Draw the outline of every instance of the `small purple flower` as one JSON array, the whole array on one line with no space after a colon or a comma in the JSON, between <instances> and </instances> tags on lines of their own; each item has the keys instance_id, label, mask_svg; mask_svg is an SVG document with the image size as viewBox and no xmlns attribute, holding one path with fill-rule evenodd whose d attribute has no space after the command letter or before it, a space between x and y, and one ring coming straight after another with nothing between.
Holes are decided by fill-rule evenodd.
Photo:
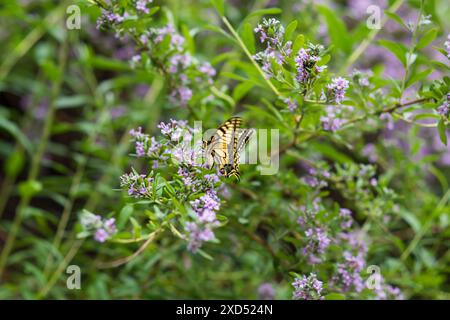
<instances>
[{"instance_id":1,"label":"small purple flower","mask_svg":"<svg viewBox=\"0 0 450 320\"><path fill-rule=\"evenodd\" d=\"M136 154L138 157L142 157L145 156L145 152L144 143L139 141L137 141L135 145L136 147Z\"/></svg>"},{"instance_id":2,"label":"small purple flower","mask_svg":"<svg viewBox=\"0 0 450 320\"><path fill-rule=\"evenodd\" d=\"M363 149L362 151L362 155L368 158L368 159L371 163L375 163L377 161L378 157L376 151L375 145L372 143L368 143Z\"/></svg>"},{"instance_id":3,"label":"small purple flower","mask_svg":"<svg viewBox=\"0 0 450 320\"><path fill-rule=\"evenodd\" d=\"M148 9L147 5L152 3L154 1L152 0L137 0L136 3L136 9L137 11L142 13L149 14L149 7Z\"/></svg>"},{"instance_id":4,"label":"small purple flower","mask_svg":"<svg viewBox=\"0 0 450 320\"><path fill-rule=\"evenodd\" d=\"M115 218L110 218L104 222L104 227L108 235L112 235L116 233L117 232L117 228L115 224Z\"/></svg>"},{"instance_id":5,"label":"small purple flower","mask_svg":"<svg viewBox=\"0 0 450 320\"><path fill-rule=\"evenodd\" d=\"M200 72L209 76L212 77L216 75L216 71L211 65L209 62L205 62L201 64L198 69L199 71Z\"/></svg>"},{"instance_id":6,"label":"small purple flower","mask_svg":"<svg viewBox=\"0 0 450 320\"><path fill-rule=\"evenodd\" d=\"M123 22L124 18L124 17L121 16L112 12L103 10L102 15L98 18L97 23L97 29L100 29L103 25L108 24L112 24L110 25L117 24Z\"/></svg>"},{"instance_id":7,"label":"small purple flower","mask_svg":"<svg viewBox=\"0 0 450 320\"><path fill-rule=\"evenodd\" d=\"M322 293L323 287L323 282L318 280L316 274L312 273L308 277L304 276L301 278L296 278L292 284L294 288L293 299L300 300L319 300L323 299Z\"/></svg>"},{"instance_id":8,"label":"small purple flower","mask_svg":"<svg viewBox=\"0 0 450 320\"><path fill-rule=\"evenodd\" d=\"M103 229L104 228L99 228L96 232L94 238L97 241L101 243L105 242L106 240L109 236L108 232Z\"/></svg>"},{"instance_id":9,"label":"small purple flower","mask_svg":"<svg viewBox=\"0 0 450 320\"><path fill-rule=\"evenodd\" d=\"M394 130L394 120L391 114L389 113L383 113L380 115L380 119L383 120L387 121L386 125L386 129L390 131Z\"/></svg>"},{"instance_id":10,"label":"small purple flower","mask_svg":"<svg viewBox=\"0 0 450 320\"><path fill-rule=\"evenodd\" d=\"M292 112L297 108L297 104L296 101L291 98L287 98L283 100L286 104L290 112Z\"/></svg>"},{"instance_id":11,"label":"small purple flower","mask_svg":"<svg viewBox=\"0 0 450 320\"><path fill-rule=\"evenodd\" d=\"M326 116L322 116L320 119L322 123L323 127L324 130L334 132L340 129L344 122L343 120L338 118L334 118L333 115L328 115Z\"/></svg>"},{"instance_id":12,"label":"small purple flower","mask_svg":"<svg viewBox=\"0 0 450 320\"><path fill-rule=\"evenodd\" d=\"M198 251L198 249L202 246L203 242L208 241L215 239L214 232L213 234L212 230L207 227L206 226L203 230L200 225L195 223L196 222L188 222L186 225L185 230L189 233L188 238L189 236L188 250L194 253Z\"/></svg>"},{"instance_id":13,"label":"small purple flower","mask_svg":"<svg viewBox=\"0 0 450 320\"><path fill-rule=\"evenodd\" d=\"M192 98L192 90L187 87L180 87L178 90L179 98L180 96L180 101L181 105L186 105L188 101Z\"/></svg>"},{"instance_id":14,"label":"small purple flower","mask_svg":"<svg viewBox=\"0 0 450 320\"><path fill-rule=\"evenodd\" d=\"M275 291L272 284L270 283L262 283L258 288L258 293L259 299L264 300L273 300L275 296Z\"/></svg>"},{"instance_id":15,"label":"small purple flower","mask_svg":"<svg viewBox=\"0 0 450 320\"><path fill-rule=\"evenodd\" d=\"M443 117L448 117L450 113L450 93L448 93L446 99L442 105L437 108L438 113Z\"/></svg>"},{"instance_id":16,"label":"small purple flower","mask_svg":"<svg viewBox=\"0 0 450 320\"><path fill-rule=\"evenodd\" d=\"M327 85L327 97L329 101L333 101L340 105L342 101L343 101L345 96L345 91L348 89L349 85L349 81L341 77L337 77L332 79L332 83Z\"/></svg>"},{"instance_id":17,"label":"small purple flower","mask_svg":"<svg viewBox=\"0 0 450 320\"><path fill-rule=\"evenodd\" d=\"M172 128L170 124L167 124L163 122L160 122L158 126L157 126L160 130L163 135L169 135L171 134L173 129Z\"/></svg>"}]
</instances>

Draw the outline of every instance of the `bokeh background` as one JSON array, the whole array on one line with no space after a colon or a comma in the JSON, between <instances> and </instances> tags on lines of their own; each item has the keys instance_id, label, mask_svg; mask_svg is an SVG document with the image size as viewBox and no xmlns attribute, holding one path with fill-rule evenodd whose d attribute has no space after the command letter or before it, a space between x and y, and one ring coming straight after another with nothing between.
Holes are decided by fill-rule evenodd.
<instances>
[{"instance_id":1,"label":"bokeh background","mask_svg":"<svg viewBox=\"0 0 450 320\"><path fill-rule=\"evenodd\" d=\"M140 52L134 40L126 35L118 37L114 31L96 28L101 9L88 1L4 0L0 6L0 247L3 258L0 274L0 299L79 299L262 298L291 299L293 290L291 273L303 269L297 263L283 264L298 253L284 237L295 221L287 207L291 197L300 199L306 191L293 183L308 174L301 157L330 164L363 163L377 165L377 178L395 191L397 197L388 218L370 225L368 263L380 266L386 281L400 288L405 298L449 299L449 215L450 148L443 144L435 127L411 124L397 119L386 119L370 133L358 127L341 135L354 148L348 148L328 136L319 137L303 148L300 159L291 155L282 160L281 173L278 177L256 177L249 168L240 185L228 184L226 204L222 212L230 221L215 234L221 242L206 245L207 256L188 252L185 242L167 232L129 262L116 267L102 268L100 263L131 256L141 247L138 243L98 242L91 238L78 242L75 237L80 231L79 216L83 209L102 216L139 215L129 204L133 200L119 188L119 177L133 167L139 172L148 170L148 163L130 156L134 151L129 132L140 125L147 134L158 134L157 124L168 119L202 119L206 127L215 127L229 116L238 112L255 127L273 127L264 114L256 111L270 94L266 88L251 89L229 75L249 67L238 62L247 59L239 47L217 29L227 30L210 1L179 0L153 1L162 8L150 23L160 26L170 19L195 44L195 56L211 63L217 71L213 85L227 96L216 95L187 108L170 100L171 88L164 73L133 67L133 57ZM237 27L245 18L254 28L263 15L276 17L285 25L297 19L297 30L316 43L336 47L328 68L335 71L342 70L350 54L369 35L366 25L367 7L374 4L385 10L394 1L277 1L247 0L226 2L226 16ZM368 70L385 79L402 79L404 68L393 53L377 43L377 39L387 39L409 46L411 39L410 31L390 18L360 57L345 71L348 76L353 68ZM450 29L448 0L425 1L431 22L437 31L436 39L421 52L419 65L427 66L432 59L448 66L448 59L432 46L442 48ZM330 29L330 20L337 17L351 35L350 50L341 49ZM77 264L82 270L81 290L67 290L66 265ZM397 15L406 22L417 20L419 1L402 1ZM81 10L81 28L67 30L67 6L77 4ZM435 63L425 83L448 76L448 69ZM405 90L404 99L414 98L422 83ZM269 10L248 18L249 13L275 7L281 10ZM328 8L336 15L330 18L317 5ZM360 213L355 219L362 225L366 218ZM332 192L330 197L340 203L341 196ZM5 246L11 236L15 239L10 249ZM233 99L237 109L230 110L229 99ZM127 222L123 229L136 227L134 222ZM267 203L254 200L258 195L266 199ZM347 298L365 298L356 294Z\"/></svg>"}]
</instances>

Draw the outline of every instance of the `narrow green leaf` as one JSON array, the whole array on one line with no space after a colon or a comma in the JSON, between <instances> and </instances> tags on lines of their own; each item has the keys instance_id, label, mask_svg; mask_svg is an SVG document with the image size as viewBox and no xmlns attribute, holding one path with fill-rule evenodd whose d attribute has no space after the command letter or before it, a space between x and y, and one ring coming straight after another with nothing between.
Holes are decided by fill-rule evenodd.
<instances>
[{"instance_id":1,"label":"narrow green leaf","mask_svg":"<svg viewBox=\"0 0 450 320\"><path fill-rule=\"evenodd\" d=\"M255 41L252 27L251 27L250 23L246 22L247 23L244 23L242 28L240 32L240 36L241 36L243 42L251 54L255 54Z\"/></svg>"},{"instance_id":2,"label":"narrow green leaf","mask_svg":"<svg viewBox=\"0 0 450 320\"><path fill-rule=\"evenodd\" d=\"M131 216L133 212L133 205L129 204L128 204L124 206L119 214L117 224L118 228L121 229L124 227L125 227L126 223L129 219Z\"/></svg>"},{"instance_id":3,"label":"narrow green leaf","mask_svg":"<svg viewBox=\"0 0 450 320\"><path fill-rule=\"evenodd\" d=\"M431 29L426 32L419 41L416 46L417 49L422 49L429 45L436 37L438 33L437 29Z\"/></svg>"},{"instance_id":4,"label":"narrow green leaf","mask_svg":"<svg viewBox=\"0 0 450 320\"><path fill-rule=\"evenodd\" d=\"M296 54L299 50L301 48L304 46L305 39L303 34L299 34L296 38L293 44L292 50L293 54Z\"/></svg>"},{"instance_id":5,"label":"narrow green leaf","mask_svg":"<svg viewBox=\"0 0 450 320\"><path fill-rule=\"evenodd\" d=\"M393 20L406 29L408 29L408 28L404 23L402 19L396 14L392 12L386 11L385 12L386 16Z\"/></svg>"},{"instance_id":6,"label":"narrow green leaf","mask_svg":"<svg viewBox=\"0 0 450 320\"><path fill-rule=\"evenodd\" d=\"M6 118L0 117L0 129L4 130L10 134L24 147L27 152L31 154L32 152L32 146L30 142L26 136L25 136L17 125Z\"/></svg>"},{"instance_id":7,"label":"narrow green leaf","mask_svg":"<svg viewBox=\"0 0 450 320\"><path fill-rule=\"evenodd\" d=\"M407 65L406 56L408 51L406 47L397 42L392 41L383 39L378 41L379 44L393 53L402 64L406 67Z\"/></svg>"},{"instance_id":8,"label":"narrow green leaf","mask_svg":"<svg viewBox=\"0 0 450 320\"><path fill-rule=\"evenodd\" d=\"M346 300L345 295L338 293L331 293L325 296L326 301L327 300Z\"/></svg>"},{"instance_id":9,"label":"narrow green leaf","mask_svg":"<svg viewBox=\"0 0 450 320\"><path fill-rule=\"evenodd\" d=\"M446 127L443 119L441 119L438 123L438 130L441 141L446 145L447 145L447 142Z\"/></svg>"},{"instance_id":10,"label":"narrow green leaf","mask_svg":"<svg viewBox=\"0 0 450 320\"><path fill-rule=\"evenodd\" d=\"M293 20L293 21L289 23L285 30L284 39L285 41L289 41L291 39L292 35L296 29L298 24L297 20Z\"/></svg>"},{"instance_id":11,"label":"narrow green leaf","mask_svg":"<svg viewBox=\"0 0 450 320\"><path fill-rule=\"evenodd\" d=\"M248 92L254 85L252 82L244 82L239 84L233 89L233 93L232 96L234 100L236 102L241 100Z\"/></svg>"},{"instance_id":12,"label":"narrow green leaf","mask_svg":"<svg viewBox=\"0 0 450 320\"><path fill-rule=\"evenodd\" d=\"M220 15L223 16L225 15L224 1L222 0L211 0L211 2Z\"/></svg>"},{"instance_id":13,"label":"narrow green leaf","mask_svg":"<svg viewBox=\"0 0 450 320\"><path fill-rule=\"evenodd\" d=\"M325 20L327 25L329 35L334 46L338 49L347 54L350 54L352 50L352 40L348 31L343 21L339 17L336 12L325 6L318 5L318 10Z\"/></svg>"},{"instance_id":14,"label":"narrow green leaf","mask_svg":"<svg viewBox=\"0 0 450 320\"><path fill-rule=\"evenodd\" d=\"M419 81L425 78L434 71L432 69L428 69L421 72L415 73L410 77L406 84L406 88L410 87L410 86Z\"/></svg>"}]
</instances>

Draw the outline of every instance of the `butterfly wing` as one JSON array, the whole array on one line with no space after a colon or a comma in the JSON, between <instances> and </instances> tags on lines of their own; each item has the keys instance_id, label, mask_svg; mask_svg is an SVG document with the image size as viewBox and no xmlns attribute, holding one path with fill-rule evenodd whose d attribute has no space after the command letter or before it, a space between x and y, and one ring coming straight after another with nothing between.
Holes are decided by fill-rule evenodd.
<instances>
[{"instance_id":1,"label":"butterfly wing","mask_svg":"<svg viewBox=\"0 0 450 320\"><path fill-rule=\"evenodd\" d=\"M209 166L218 165L219 171L227 177L234 176L239 180L239 154L248 142L254 130L250 129L240 129L243 120L239 117L232 117L223 123L217 130L210 140L204 143L204 147L206 155L206 160Z\"/></svg>"},{"instance_id":2,"label":"butterfly wing","mask_svg":"<svg viewBox=\"0 0 450 320\"><path fill-rule=\"evenodd\" d=\"M215 164L218 164L219 170L223 171L226 165L233 163L234 159L234 154L233 150L237 147L238 135L238 130L242 123L242 119L239 117L232 117L226 121L216 130L215 134L211 137L209 141L204 142L205 150L205 155L207 163L210 167Z\"/></svg>"}]
</instances>

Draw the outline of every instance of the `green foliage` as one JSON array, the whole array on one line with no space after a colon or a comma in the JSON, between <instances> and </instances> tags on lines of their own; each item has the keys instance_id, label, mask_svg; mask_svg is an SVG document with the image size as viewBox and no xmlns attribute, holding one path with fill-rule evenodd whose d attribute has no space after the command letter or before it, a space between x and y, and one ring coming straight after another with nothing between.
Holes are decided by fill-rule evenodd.
<instances>
[{"instance_id":1,"label":"green foliage","mask_svg":"<svg viewBox=\"0 0 450 320\"><path fill-rule=\"evenodd\" d=\"M446 1L407 1L399 8L385 8L385 25L377 31L367 29L365 15L360 16L343 1L335 1L332 6L279 0L275 7L267 7L266 1L239 2L216 0L156 1L147 6L148 12L137 10L134 1L77 1L81 8L82 22L80 30L66 30L66 2L13 2L0 8L2 49L0 53L0 283L0 299L183 299L261 299L260 285L268 283L274 288L273 299L292 299L295 279L321 280L322 292L308 286L308 296L330 300L396 298L394 286L408 299L449 299L448 275L450 224L449 113L444 112L450 90L448 49L445 45L449 11ZM279 150L270 149L275 143L268 134L268 149L279 158L279 167L275 175L261 175L262 163L240 165L241 182L219 175L219 180L211 182L216 170L179 163L175 151L180 141L161 131L160 122L171 123L169 119L186 120L189 128L201 120L203 130L216 127L235 114L243 118L246 128L279 129ZM220 206L211 225L198 223L198 202L213 191L218 194ZM364 268L356 269L364 287L345 286L340 277L351 259L356 266L363 259ZM67 290L65 268L72 263L82 268L82 290ZM192 222L215 231L199 248L192 249ZM383 281L382 292L368 288L366 281L371 278L367 266L379 266ZM309 77L299 80L299 50L314 58L303 65ZM255 31L265 20L269 26L264 30L274 41L268 46ZM349 82L341 99L337 99L335 81L340 78ZM418 16L432 14L427 23L406 20L403 12ZM356 245L343 238L361 234ZM323 235L331 241L325 245L315 238ZM138 142L144 143L145 155L139 155ZM129 133L141 126L143 136ZM153 139L162 145L151 152ZM130 180L120 180L124 173L132 174ZM390 73L397 65L401 73ZM108 20L107 12L118 15ZM115 219L114 228L107 224Z\"/></svg>"}]
</instances>

